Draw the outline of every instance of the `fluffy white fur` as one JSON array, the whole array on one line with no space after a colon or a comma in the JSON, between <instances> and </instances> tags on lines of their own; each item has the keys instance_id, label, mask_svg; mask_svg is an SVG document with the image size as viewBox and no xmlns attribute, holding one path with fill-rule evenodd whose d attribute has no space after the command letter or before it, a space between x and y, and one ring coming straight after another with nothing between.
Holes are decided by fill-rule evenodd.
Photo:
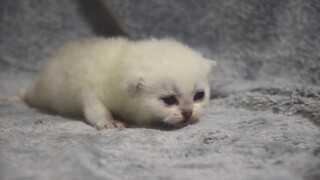
<instances>
[{"instance_id":1,"label":"fluffy white fur","mask_svg":"<svg viewBox=\"0 0 320 180\"><path fill-rule=\"evenodd\" d=\"M30 106L52 111L58 114L70 116L84 116L88 123L100 129L107 128L124 127L126 123L141 125L147 125L154 121L158 121L177 126L187 124L181 112L187 110L192 112L192 116L187 118L188 122L197 119L203 107L208 101L209 95L208 75L215 62L204 59L201 55L189 48L173 40L167 39L161 40L153 39L138 41L131 41L124 38L90 38L70 42L56 51L48 60L34 85L26 92L25 100ZM166 105L161 98L169 95L174 95L179 103L171 106ZM205 98L200 102L193 102L194 95L198 89L205 90Z\"/></svg>"}]
</instances>

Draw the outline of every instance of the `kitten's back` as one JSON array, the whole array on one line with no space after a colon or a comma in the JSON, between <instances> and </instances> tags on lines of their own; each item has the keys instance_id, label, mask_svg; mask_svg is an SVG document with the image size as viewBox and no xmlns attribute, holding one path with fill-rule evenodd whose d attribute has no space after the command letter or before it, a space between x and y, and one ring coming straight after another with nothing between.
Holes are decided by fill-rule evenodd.
<instances>
[{"instance_id":1,"label":"kitten's back","mask_svg":"<svg viewBox=\"0 0 320 180\"><path fill-rule=\"evenodd\" d=\"M107 74L114 74L114 65L117 61L117 57L128 42L126 39L120 38L113 38L109 39L101 38L87 38L69 42L58 49L48 58L48 59L39 75L35 84L27 91L25 99L28 104L40 108L49 109L60 114L70 115L72 116L82 114L82 96L85 91L92 91L92 93L103 94L101 87L109 76Z\"/></svg>"}]
</instances>

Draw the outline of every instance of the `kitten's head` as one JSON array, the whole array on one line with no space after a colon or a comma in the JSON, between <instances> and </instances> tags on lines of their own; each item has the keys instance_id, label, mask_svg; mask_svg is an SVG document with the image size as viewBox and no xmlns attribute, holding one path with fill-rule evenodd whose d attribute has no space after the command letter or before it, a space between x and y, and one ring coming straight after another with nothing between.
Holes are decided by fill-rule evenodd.
<instances>
[{"instance_id":1,"label":"kitten's head","mask_svg":"<svg viewBox=\"0 0 320 180\"><path fill-rule=\"evenodd\" d=\"M177 81L173 82L169 80L165 82L159 83L159 86L155 86L156 88L149 89L149 91L145 94L146 96L142 97L144 101L148 107L148 111L152 112L152 116L151 119L175 126L183 126L187 124L196 122L201 114L203 110L204 105L206 105L208 101L210 96L209 85L205 82L200 79L198 81L194 81L190 80L188 83L194 85L189 87L183 86L183 82L179 82Z\"/></svg>"},{"instance_id":2,"label":"kitten's head","mask_svg":"<svg viewBox=\"0 0 320 180\"><path fill-rule=\"evenodd\" d=\"M175 126L183 126L197 121L209 99L210 95L209 84L209 75L212 68L215 64L215 61L205 59L200 55L189 48L175 43L167 48L157 47L157 49L161 48L160 52L155 52L154 47L152 52L155 53L148 56L144 55L139 56L139 60L134 61L137 63L143 62L143 66L137 67L144 70L133 75L129 88L129 91L132 97L134 105L134 110L136 115L135 120L141 123L149 123L155 121L160 121L163 123ZM158 58L155 60L150 62L150 58Z\"/></svg>"}]
</instances>

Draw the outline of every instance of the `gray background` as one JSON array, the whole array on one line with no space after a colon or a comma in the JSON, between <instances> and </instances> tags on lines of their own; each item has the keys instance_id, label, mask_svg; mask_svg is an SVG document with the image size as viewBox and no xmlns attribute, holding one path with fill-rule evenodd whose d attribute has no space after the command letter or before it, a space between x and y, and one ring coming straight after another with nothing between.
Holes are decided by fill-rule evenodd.
<instances>
[{"instance_id":1,"label":"gray background","mask_svg":"<svg viewBox=\"0 0 320 180\"><path fill-rule=\"evenodd\" d=\"M133 39L152 37L173 37L202 52L206 57L217 60L219 64L212 74L212 100L200 122L182 129L171 131L138 128L134 129L97 131L82 122L41 113L22 104L10 104L0 101L0 179L244 179L320 179L320 87L320 61L319 57L320 41L320 2L315 0L194 0L157 1L153 0L46 0L26 0L20 1L0 0L0 98L3 99L26 87L33 79L47 56L61 43L75 38L94 35L107 36L124 35Z\"/></svg>"}]
</instances>

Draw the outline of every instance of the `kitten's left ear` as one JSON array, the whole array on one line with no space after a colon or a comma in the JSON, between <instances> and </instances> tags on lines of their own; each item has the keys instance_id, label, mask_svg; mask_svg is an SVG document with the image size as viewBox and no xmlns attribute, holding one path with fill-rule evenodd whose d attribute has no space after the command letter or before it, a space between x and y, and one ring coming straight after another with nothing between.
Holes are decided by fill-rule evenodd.
<instances>
[{"instance_id":1,"label":"kitten's left ear","mask_svg":"<svg viewBox=\"0 0 320 180\"><path fill-rule=\"evenodd\" d=\"M128 91L131 96L134 96L140 93L141 92L144 85L143 84L143 77L141 76L140 76L133 78L129 83L129 84L127 88Z\"/></svg>"}]
</instances>

